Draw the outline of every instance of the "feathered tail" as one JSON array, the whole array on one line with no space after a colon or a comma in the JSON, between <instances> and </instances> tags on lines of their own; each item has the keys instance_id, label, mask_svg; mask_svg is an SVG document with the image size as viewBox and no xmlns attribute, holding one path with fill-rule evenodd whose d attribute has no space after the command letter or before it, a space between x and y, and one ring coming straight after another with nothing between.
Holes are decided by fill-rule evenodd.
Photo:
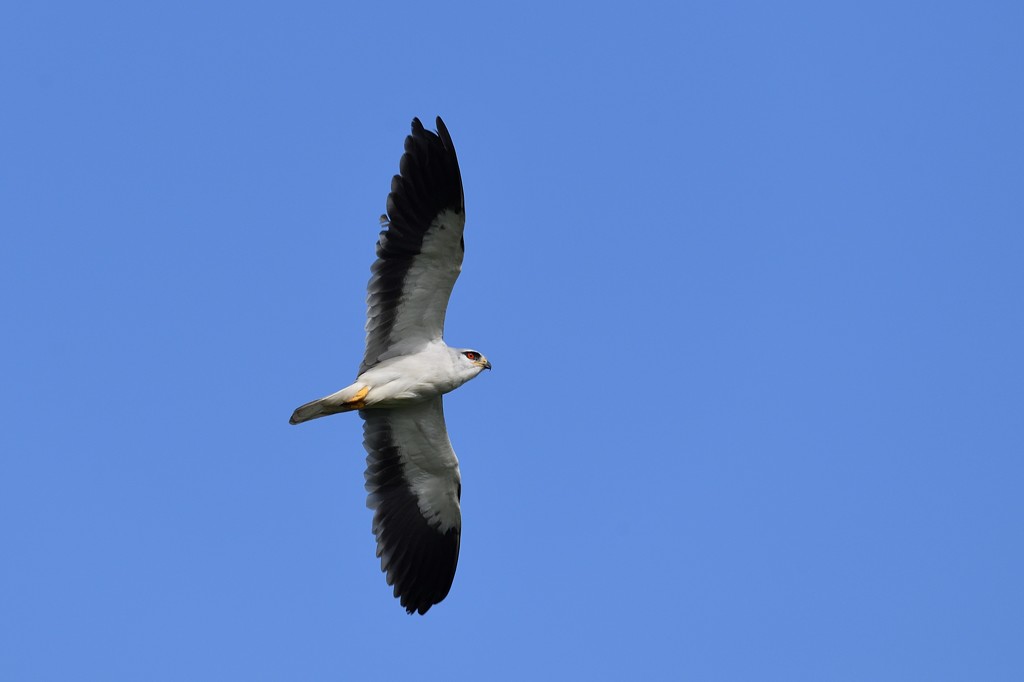
<instances>
[{"instance_id":1,"label":"feathered tail","mask_svg":"<svg viewBox=\"0 0 1024 682\"><path fill-rule=\"evenodd\" d=\"M333 414L347 412L362 409L369 388L359 383L355 383L331 395L307 403L295 409L289 421L290 424L297 424L314 419Z\"/></svg>"}]
</instances>

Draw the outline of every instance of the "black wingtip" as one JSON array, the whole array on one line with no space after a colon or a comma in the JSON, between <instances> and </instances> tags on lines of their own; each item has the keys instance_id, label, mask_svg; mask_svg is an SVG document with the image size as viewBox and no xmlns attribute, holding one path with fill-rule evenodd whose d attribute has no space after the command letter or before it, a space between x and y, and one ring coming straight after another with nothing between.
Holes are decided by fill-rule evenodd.
<instances>
[{"instance_id":1,"label":"black wingtip","mask_svg":"<svg viewBox=\"0 0 1024 682\"><path fill-rule=\"evenodd\" d=\"M436 127L439 134L443 131L445 137L449 137L447 129L441 117L437 116L435 119ZM414 133L420 130L426 130L418 117L413 117L411 124L411 128Z\"/></svg>"},{"instance_id":2,"label":"black wingtip","mask_svg":"<svg viewBox=\"0 0 1024 682\"><path fill-rule=\"evenodd\" d=\"M403 238L403 233L409 232L411 237L420 237L440 211L447 209L463 212L465 208L462 180L456 151L449 132L441 118L437 117L437 132L426 130L418 118L412 118L411 134L406 137L403 154L399 164L399 174L393 177L387 204L388 228L388 241L394 242ZM413 239L401 250L409 254L418 254L421 239Z\"/></svg>"},{"instance_id":3,"label":"black wingtip","mask_svg":"<svg viewBox=\"0 0 1024 682\"><path fill-rule=\"evenodd\" d=\"M440 137L446 148L454 151L454 146L452 142L450 134L445 124L439 115L436 119L436 127L438 136Z\"/></svg>"},{"instance_id":4,"label":"black wingtip","mask_svg":"<svg viewBox=\"0 0 1024 682\"><path fill-rule=\"evenodd\" d=\"M435 136L440 139L444 148L454 155L454 145L450 134L444 122L440 116L435 117L436 133L425 128L418 117L413 118L411 124L411 129L412 137L426 136L431 137Z\"/></svg>"}]
</instances>

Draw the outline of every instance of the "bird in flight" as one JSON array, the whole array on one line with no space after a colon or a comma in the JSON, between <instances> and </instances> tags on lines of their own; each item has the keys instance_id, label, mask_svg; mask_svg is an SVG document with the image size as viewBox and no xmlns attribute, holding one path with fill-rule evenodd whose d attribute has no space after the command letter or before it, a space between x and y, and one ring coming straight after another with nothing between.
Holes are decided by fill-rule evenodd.
<instances>
[{"instance_id":1,"label":"bird in flight","mask_svg":"<svg viewBox=\"0 0 1024 682\"><path fill-rule=\"evenodd\" d=\"M364 421L367 504L374 512L372 527L386 580L407 612L424 614L448 595L455 575L460 545L461 521L461 482L458 461L449 440L443 414L442 397L492 366L479 350L448 347L442 338L447 303L463 263L465 210L461 175L453 143L441 117L436 118L437 134L426 130L416 117L412 122L412 133L406 137L399 175L393 177L368 285L365 353L355 381L340 391L298 407L290 418L291 425L333 414L357 410Z\"/></svg>"}]
</instances>

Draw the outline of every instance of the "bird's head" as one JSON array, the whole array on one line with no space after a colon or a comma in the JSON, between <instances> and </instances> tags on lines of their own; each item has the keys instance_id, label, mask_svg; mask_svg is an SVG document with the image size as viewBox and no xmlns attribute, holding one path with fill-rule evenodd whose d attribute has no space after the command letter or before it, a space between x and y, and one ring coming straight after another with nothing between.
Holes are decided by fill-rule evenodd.
<instances>
[{"instance_id":1,"label":"bird's head","mask_svg":"<svg viewBox=\"0 0 1024 682\"><path fill-rule=\"evenodd\" d=\"M491 370L491 364L482 353L471 349L458 349L460 366L468 370L472 371L472 375L475 376L485 369Z\"/></svg>"}]
</instances>

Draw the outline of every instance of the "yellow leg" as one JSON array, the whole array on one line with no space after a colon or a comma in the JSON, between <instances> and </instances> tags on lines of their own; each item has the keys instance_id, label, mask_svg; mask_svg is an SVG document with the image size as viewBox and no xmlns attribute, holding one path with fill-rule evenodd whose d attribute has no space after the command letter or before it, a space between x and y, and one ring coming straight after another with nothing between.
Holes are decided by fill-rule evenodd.
<instances>
[{"instance_id":1,"label":"yellow leg","mask_svg":"<svg viewBox=\"0 0 1024 682\"><path fill-rule=\"evenodd\" d=\"M364 386L355 394L351 400L346 401L345 405L350 407L355 410L362 409L365 405L364 400L369 392L370 388L369 386Z\"/></svg>"}]
</instances>

